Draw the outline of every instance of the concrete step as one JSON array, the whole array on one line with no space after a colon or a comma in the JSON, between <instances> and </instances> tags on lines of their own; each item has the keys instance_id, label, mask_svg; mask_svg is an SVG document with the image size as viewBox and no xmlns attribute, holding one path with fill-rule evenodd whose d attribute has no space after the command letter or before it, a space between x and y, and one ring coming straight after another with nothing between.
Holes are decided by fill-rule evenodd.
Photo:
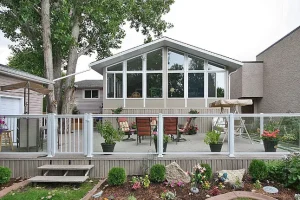
<instances>
[{"instance_id":1,"label":"concrete step","mask_svg":"<svg viewBox=\"0 0 300 200\"><path fill-rule=\"evenodd\" d=\"M90 177L86 176L36 176L34 177L29 179L30 182L40 182L47 183L52 182L73 183L81 183L85 181Z\"/></svg>"},{"instance_id":2,"label":"concrete step","mask_svg":"<svg viewBox=\"0 0 300 200\"><path fill-rule=\"evenodd\" d=\"M43 170L67 170L71 171L72 170L89 170L93 168L95 166L93 165L44 165L39 167L38 168L38 169Z\"/></svg>"}]
</instances>

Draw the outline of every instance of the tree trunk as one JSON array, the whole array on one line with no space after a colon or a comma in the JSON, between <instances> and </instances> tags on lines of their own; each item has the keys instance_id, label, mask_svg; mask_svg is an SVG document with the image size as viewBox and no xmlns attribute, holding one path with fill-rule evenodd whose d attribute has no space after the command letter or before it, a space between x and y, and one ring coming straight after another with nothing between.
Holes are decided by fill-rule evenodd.
<instances>
[{"instance_id":1,"label":"tree trunk","mask_svg":"<svg viewBox=\"0 0 300 200\"><path fill-rule=\"evenodd\" d=\"M57 102L57 113L60 114L61 114L62 101L62 97L61 99L63 89L62 88L62 80L59 80L55 82L54 89L55 98ZM54 79L60 78L62 75L62 65L63 61L61 57L59 56L54 56L53 61L53 65L54 71L53 69L54 75Z\"/></svg>"},{"instance_id":2,"label":"tree trunk","mask_svg":"<svg viewBox=\"0 0 300 200\"><path fill-rule=\"evenodd\" d=\"M41 3L41 8L42 28L43 43L44 55L44 65L46 78L50 80L51 81L53 81L53 68L52 47L51 39L50 20L50 0L42 0ZM57 113L57 104L55 100L54 88L54 84L48 84L48 89L53 91L48 94L48 101L50 104L49 108L50 108L49 112L56 113Z\"/></svg>"},{"instance_id":3,"label":"tree trunk","mask_svg":"<svg viewBox=\"0 0 300 200\"><path fill-rule=\"evenodd\" d=\"M63 103L62 104L62 113L65 114L69 114L71 113L74 106L74 91L75 93L74 87L74 83L75 77L73 76L69 76L71 77L66 78L65 82ZM67 71L67 75L69 75L75 73L78 57L77 47L76 46L72 46L69 52L68 59ZM75 16L72 29L72 35L73 39L77 42L78 41L79 33L79 22L77 18Z\"/></svg>"}]
</instances>

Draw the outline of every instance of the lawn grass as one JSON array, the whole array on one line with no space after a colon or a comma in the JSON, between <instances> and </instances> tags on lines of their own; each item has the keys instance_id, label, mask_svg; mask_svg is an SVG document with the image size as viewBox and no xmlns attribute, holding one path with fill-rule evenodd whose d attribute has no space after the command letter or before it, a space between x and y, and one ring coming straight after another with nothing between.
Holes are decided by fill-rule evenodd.
<instances>
[{"instance_id":1,"label":"lawn grass","mask_svg":"<svg viewBox=\"0 0 300 200\"><path fill-rule=\"evenodd\" d=\"M28 186L24 188L17 191L14 191L8 194L1 199L4 200L38 200L43 200L41 199L48 200L78 200L84 197L87 193L89 191L99 182L95 180L94 179L92 183L88 181L84 183L76 185L72 184L67 184L69 185L63 184L39 184L36 186Z\"/></svg>"}]
</instances>

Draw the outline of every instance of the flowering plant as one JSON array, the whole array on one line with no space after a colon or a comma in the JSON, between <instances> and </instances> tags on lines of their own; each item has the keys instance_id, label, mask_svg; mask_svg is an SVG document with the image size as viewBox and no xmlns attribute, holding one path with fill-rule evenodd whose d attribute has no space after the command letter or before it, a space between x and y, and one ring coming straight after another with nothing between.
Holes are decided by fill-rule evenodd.
<instances>
[{"instance_id":1,"label":"flowering plant","mask_svg":"<svg viewBox=\"0 0 300 200\"><path fill-rule=\"evenodd\" d=\"M198 129L197 125L190 125L188 129L188 134L191 135L196 134L198 130Z\"/></svg>"},{"instance_id":2,"label":"flowering plant","mask_svg":"<svg viewBox=\"0 0 300 200\"><path fill-rule=\"evenodd\" d=\"M206 175L205 177L206 168L201 166L199 163L194 167L193 166L194 173L190 172L188 172L189 176L191 177L191 181L195 187L198 187L198 185L202 185L207 179Z\"/></svg>"},{"instance_id":3,"label":"flowering plant","mask_svg":"<svg viewBox=\"0 0 300 200\"><path fill-rule=\"evenodd\" d=\"M4 129L6 125L5 121L5 117L1 117L0 115L0 128L3 129Z\"/></svg>"},{"instance_id":4,"label":"flowering plant","mask_svg":"<svg viewBox=\"0 0 300 200\"><path fill-rule=\"evenodd\" d=\"M170 139L170 136L166 135L167 134L164 134L163 139L163 143L168 143ZM157 140L158 132L154 131L153 134L153 138L155 143Z\"/></svg>"},{"instance_id":5,"label":"flowering plant","mask_svg":"<svg viewBox=\"0 0 300 200\"><path fill-rule=\"evenodd\" d=\"M170 191L166 190L165 191L161 193L161 198L165 200L172 200L176 198L176 194L175 190L174 193Z\"/></svg>"},{"instance_id":6,"label":"flowering plant","mask_svg":"<svg viewBox=\"0 0 300 200\"><path fill-rule=\"evenodd\" d=\"M137 128L136 123L137 122L132 122L131 125L131 129L136 129Z\"/></svg>"},{"instance_id":7,"label":"flowering plant","mask_svg":"<svg viewBox=\"0 0 300 200\"><path fill-rule=\"evenodd\" d=\"M265 123L263 134L262 133L261 138L262 140L275 141L279 141L279 138L280 140L278 133L279 135L280 130L278 129L279 123L271 119L270 120L266 125Z\"/></svg>"}]
</instances>

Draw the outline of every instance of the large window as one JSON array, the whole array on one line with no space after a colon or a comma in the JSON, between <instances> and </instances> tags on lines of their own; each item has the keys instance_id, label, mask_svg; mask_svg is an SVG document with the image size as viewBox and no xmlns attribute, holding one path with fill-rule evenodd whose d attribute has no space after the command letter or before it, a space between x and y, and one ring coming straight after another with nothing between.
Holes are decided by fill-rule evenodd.
<instances>
[{"instance_id":1,"label":"large window","mask_svg":"<svg viewBox=\"0 0 300 200\"><path fill-rule=\"evenodd\" d=\"M123 69L123 63L118 63L120 64L117 64L107 68L107 98L122 98L123 96L123 73L122 75Z\"/></svg>"},{"instance_id":2,"label":"large window","mask_svg":"<svg viewBox=\"0 0 300 200\"><path fill-rule=\"evenodd\" d=\"M147 76L147 98L162 98L162 73L148 73Z\"/></svg>"},{"instance_id":3,"label":"large window","mask_svg":"<svg viewBox=\"0 0 300 200\"><path fill-rule=\"evenodd\" d=\"M183 70L184 66L184 54L173 50L169 50L168 53L168 70Z\"/></svg>"},{"instance_id":4,"label":"large window","mask_svg":"<svg viewBox=\"0 0 300 200\"><path fill-rule=\"evenodd\" d=\"M162 49L161 49L154 51L147 54L147 70L162 70Z\"/></svg>"},{"instance_id":5,"label":"large window","mask_svg":"<svg viewBox=\"0 0 300 200\"><path fill-rule=\"evenodd\" d=\"M143 97L142 86L142 73L128 73L127 76L127 98L141 98Z\"/></svg>"},{"instance_id":6,"label":"large window","mask_svg":"<svg viewBox=\"0 0 300 200\"><path fill-rule=\"evenodd\" d=\"M208 97L213 97L222 98L224 97L225 83L225 73L223 72L219 72L217 73L208 73Z\"/></svg>"},{"instance_id":7,"label":"large window","mask_svg":"<svg viewBox=\"0 0 300 200\"><path fill-rule=\"evenodd\" d=\"M184 73L169 73L168 76L168 97L171 98L183 98L184 96Z\"/></svg>"},{"instance_id":8,"label":"large window","mask_svg":"<svg viewBox=\"0 0 300 200\"><path fill-rule=\"evenodd\" d=\"M87 99L98 99L99 97L99 91L97 90L84 90L84 98Z\"/></svg>"},{"instance_id":9,"label":"large window","mask_svg":"<svg viewBox=\"0 0 300 200\"><path fill-rule=\"evenodd\" d=\"M188 97L191 98L203 98L204 96L204 73L189 73L188 76Z\"/></svg>"},{"instance_id":10,"label":"large window","mask_svg":"<svg viewBox=\"0 0 300 200\"><path fill-rule=\"evenodd\" d=\"M138 56L140 57L137 57L127 61L127 71L142 71L142 56Z\"/></svg>"}]
</instances>

